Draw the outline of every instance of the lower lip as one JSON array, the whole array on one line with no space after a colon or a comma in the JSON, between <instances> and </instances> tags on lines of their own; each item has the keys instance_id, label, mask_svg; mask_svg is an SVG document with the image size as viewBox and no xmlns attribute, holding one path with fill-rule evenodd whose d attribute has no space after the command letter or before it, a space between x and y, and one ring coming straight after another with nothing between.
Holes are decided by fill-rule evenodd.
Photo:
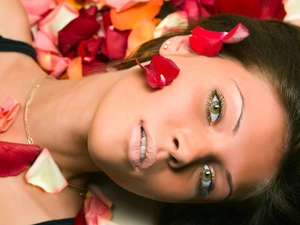
<instances>
[{"instance_id":1,"label":"lower lip","mask_svg":"<svg viewBox=\"0 0 300 225\"><path fill-rule=\"evenodd\" d=\"M130 163L134 169L135 168L141 169L143 170L148 168L153 165L156 159L156 153L151 136L150 135L144 127L143 128L146 135L147 141L146 152L145 157L142 162L141 160L140 162L140 151L142 134L141 130L142 126L141 122L134 127L129 144L128 158Z\"/></svg>"}]
</instances>

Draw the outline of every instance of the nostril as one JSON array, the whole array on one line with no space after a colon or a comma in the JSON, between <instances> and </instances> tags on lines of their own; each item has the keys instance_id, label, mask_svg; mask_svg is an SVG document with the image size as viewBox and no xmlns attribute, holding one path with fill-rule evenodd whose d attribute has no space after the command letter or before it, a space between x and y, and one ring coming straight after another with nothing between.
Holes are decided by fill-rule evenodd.
<instances>
[{"instance_id":1,"label":"nostril","mask_svg":"<svg viewBox=\"0 0 300 225\"><path fill-rule=\"evenodd\" d=\"M174 139L173 141L177 149L179 148L179 143L178 139Z\"/></svg>"},{"instance_id":2,"label":"nostril","mask_svg":"<svg viewBox=\"0 0 300 225\"><path fill-rule=\"evenodd\" d=\"M172 157L171 158L172 163L177 164L178 164L178 160L176 158Z\"/></svg>"}]
</instances>

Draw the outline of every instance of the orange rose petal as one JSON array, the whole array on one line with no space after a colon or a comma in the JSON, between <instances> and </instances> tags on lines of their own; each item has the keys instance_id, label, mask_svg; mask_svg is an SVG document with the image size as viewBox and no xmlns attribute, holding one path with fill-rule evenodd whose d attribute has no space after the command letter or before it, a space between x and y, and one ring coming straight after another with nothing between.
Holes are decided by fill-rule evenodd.
<instances>
[{"instance_id":1,"label":"orange rose petal","mask_svg":"<svg viewBox=\"0 0 300 225\"><path fill-rule=\"evenodd\" d=\"M34 163L26 173L25 176L26 181L31 184L37 186L41 188L48 193L57 194L62 190L68 185L67 181L61 173L59 168L52 158L48 149L44 148L41 153L35 161Z\"/></svg>"},{"instance_id":2,"label":"orange rose petal","mask_svg":"<svg viewBox=\"0 0 300 225\"><path fill-rule=\"evenodd\" d=\"M18 111L20 107L20 103L11 97L8 97L5 101L0 107L0 132L3 132L7 130L14 121L17 115Z\"/></svg>"},{"instance_id":3,"label":"orange rose petal","mask_svg":"<svg viewBox=\"0 0 300 225\"><path fill-rule=\"evenodd\" d=\"M67 74L70 80L71 79L75 79L82 78L83 75L82 70L82 60L80 56L73 58L67 70Z\"/></svg>"},{"instance_id":4,"label":"orange rose petal","mask_svg":"<svg viewBox=\"0 0 300 225\"><path fill-rule=\"evenodd\" d=\"M163 3L163 0L150 0L149 2L143 3L138 3L132 7L126 10L119 13L114 8L110 10L110 15L112 23L116 29L123 31L124 30L130 30L134 28L137 24L140 19L141 18L145 16L149 18L151 20L158 14Z\"/></svg>"},{"instance_id":5,"label":"orange rose petal","mask_svg":"<svg viewBox=\"0 0 300 225\"><path fill-rule=\"evenodd\" d=\"M150 0L120 0L122 1L118 0L105 0L105 4L112 8L115 8L117 12L120 12L132 7L139 2L147 2Z\"/></svg>"},{"instance_id":6,"label":"orange rose petal","mask_svg":"<svg viewBox=\"0 0 300 225\"><path fill-rule=\"evenodd\" d=\"M127 57L131 54L142 44L150 40L152 40L153 36L153 33L155 29L155 27L152 21L146 17L142 17L139 22L139 25L131 31L131 32L128 38L128 43L127 47L126 56Z\"/></svg>"}]
</instances>

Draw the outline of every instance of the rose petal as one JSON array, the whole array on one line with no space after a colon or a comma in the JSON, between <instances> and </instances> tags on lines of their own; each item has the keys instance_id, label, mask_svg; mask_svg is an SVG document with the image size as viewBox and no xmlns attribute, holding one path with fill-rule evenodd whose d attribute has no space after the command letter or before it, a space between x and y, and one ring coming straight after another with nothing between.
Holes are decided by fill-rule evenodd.
<instances>
[{"instance_id":1,"label":"rose petal","mask_svg":"<svg viewBox=\"0 0 300 225\"><path fill-rule=\"evenodd\" d=\"M137 63L143 71L146 77L146 80L149 85L153 88L161 88L171 83L178 75L180 71L180 70L175 63L171 60L167 58L163 57L159 55L154 55L151 60L150 64L144 66L139 63L137 59L136 61Z\"/></svg>"},{"instance_id":2,"label":"rose petal","mask_svg":"<svg viewBox=\"0 0 300 225\"><path fill-rule=\"evenodd\" d=\"M184 11L177 11L175 12L170 14L164 18L158 26L156 26L153 36L156 38L160 37L166 33L168 31L179 30L187 27L188 26L187 13Z\"/></svg>"},{"instance_id":3,"label":"rose petal","mask_svg":"<svg viewBox=\"0 0 300 225\"><path fill-rule=\"evenodd\" d=\"M298 0L288 0L284 2L284 7L287 14L286 15L284 18L284 21L292 23L296 25L300 26L300 1Z\"/></svg>"},{"instance_id":4,"label":"rose petal","mask_svg":"<svg viewBox=\"0 0 300 225\"><path fill-rule=\"evenodd\" d=\"M32 25L42 18L42 15L48 11L53 9L54 7L55 9L56 4L55 0L46 0L40 1L42 0L20 0L27 13L30 23L30 25Z\"/></svg>"},{"instance_id":5,"label":"rose petal","mask_svg":"<svg viewBox=\"0 0 300 225\"><path fill-rule=\"evenodd\" d=\"M54 161L49 152L48 149L44 148L41 153L30 168L25 175L25 178L27 182L33 185L37 186L41 188L45 191L49 193L57 194L67 186L68 184L57 165Z\"/></svg>"},{"instance_id":6,"label":"rose petal","mask_svg":"<svg viewBox=\"0 0 300 225\"><path fill-rule=\"evenodd\" d=\"M39 22L39 29L44 32L44 34L48 36L51 40L53 43L57 44L57 40L58 32L59 31L63 28L71 21L79 16L79 12L72 7L69 3L64 0L65 1L61 1L59 5L44 18Z\"/></svg>"},{"instance_id":7,"label":"rose petal","mask_svg":"<svg viewBox=\"0 0 300 225\"><path fill-rule=\"evenodd\" d=\"M73 58L67 70L67 74L69 79L75 79L82 78L83 74L82 76L82 61L80 56Z\"/></svg>"},{"instance_id":8,"label":"rose petal","mask_svg":"<svg viewBox=\"0 0 300 225\"><path fill-rule=\"evenodd\" d=\"M218 0L214 2L215 14L226 13L240 14L243 15L254 18L273 18L282 19L284 16L284 11L283 7L282 0L242 0L244 1L238 0Z\"/></svg>"},{"instance_id":9,"label":"rose petal","mask_svg":"<svg viewBox=\"0 0 300 225\"><path fill-rule=\"evenodd\" d=\"M95 38L93 37L87 40L81 41L78 47L77 52L82 58L83 63L85 63L89 64L93 62L96 57L97 54L103 41L104 41L104 38Z\"/></svg>"},{"instance_id":10,"label":"rose petal","mask_svg":"<svg viewBox=\"0 0 300 225\"><path fill-rule=\"evenodd\" d=\"M111 210L112 202L98 187L94 185L90 185L90 192L88 192L84 203L84 208L85 218L87 225L96 225L100 224L109 220L111 220L112 216Z\"/></svg>"},{"instance_id":11,"label":"rose petal","mask_svg":"<svg viewBox=\"0 0 300 225\"><path fill-rule=\"evenodd\" d=\"M117 12L120 12L125 10L129 8L134 6L135 5L140 2L147 2L150 0L121 0L123 1L117 0L105 0L106 4L112 8L115 8Z\"/></svg>"},{"instance_id":12,"label":"rose petal","mask_svg":"<svg viewBox=\"0 0 300 225\"><path fill-rule=\"evenodd\" d=\"M75 48L76 49L80 41L87 39L91 37L95 34L96 34L100 27L100 26L99 22L95 19L93 20L89 18L78 17L72 21L60 31L59 30L58 37L58 45L61 52L64 56L68 54L71 50Z\"/></svg>"},{"instance_id":13,"label":"rose petal","mask_svg":"<svg viewBox=\"0 0 300 225\"><path fill-rule=\"evenodd\" d=\"M40 152L40 147L36 145L22 144L20 144L5 142L0 141L0 177L14 176L17 175L26 169L33 162Z\"/></svg>"},{"instance_id":14,"label":"rose petal","mask_svg":"<svg viewBox=\"0 0 300 225\"><path fill-rule=\"evenodd\" d=\"M223 42L229 44L236 43L242 40L247 37L249 33L248 29L241 24L237 24L230 32L218 32L207 30L199 26L198 26L192 30L192 35L189 39L190 46L192 50L198 54L200 54L206 56L214 56L218 54L222 47Z\"/></svg>"},{"instance_id":15,"label":"rose petal","mask_svg":"<svg viewBox=\"0 0 300 225\"><path fill-rule=\"evenodd\" d=\"M2 132L6 131L15 120L16 117L21 104L11 97L7 97L7 98L4 102L0 107L0 132Z\"/></svg>"},{"instance_id":16,"label":"rose petal","mask_svg":"<svg viewBox=\"0 0 300 225\"><path fill-rule=\"evenodd\" d=\"M111 59L116 60L123 59L126 53L127 45L127 41L130 31L121 31L117 30L112 26L110 26L106 31L106 37L104 42L102 46L102 53L109 57Z\"/></svg>"},{"instance_id":17,"label":"rose petal","mask_svg":"<svg viewBox=\"0 0 300 225\"><path fill-rule=\"evenodd\" d=\"M148 41L153 39L153 34L155 27L152 21L147 18L148 17L144 17L139 21L139 25L131 31L128 37L128 43L126 53L126 57L133 53L140 45Z\"/></svg>"},{"instance_id":18,"label":"rose petal","mask_svg":"<svg viewBox=\"0 0 300 225\"><path fill-rule=\"evenodd\" d=\"M140 18L144 17L145 16L149 18L151 20L158 14L163 4L163 0L150 0L149 2L145 2L139 3L130 8L126 10L121 12L117 12L117 10L113 8L110 10L110 14L112 22L115 28L121 31L133 29L137 24Z\"/></svg>"},{"instance_id":19,"label":"rose petal","mask_svg":"<svg viewBox=\"0 0 300 225\"><path fill-rule=\"evenodd\" d=\"M71 59L67 58L68 57L63 57L59 55L37 49L37 59L41 67L47 71L51 76L58 77L66 70L71 62Z\"/></svg>"}]
</instances>

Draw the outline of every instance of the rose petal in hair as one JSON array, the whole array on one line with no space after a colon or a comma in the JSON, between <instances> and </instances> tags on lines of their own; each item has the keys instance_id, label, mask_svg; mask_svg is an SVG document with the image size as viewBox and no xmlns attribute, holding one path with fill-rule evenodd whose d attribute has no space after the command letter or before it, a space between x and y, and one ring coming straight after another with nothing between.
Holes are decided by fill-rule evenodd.
<instances>
[{"instance_id":1,"label":"rose petal in hair","mask_svg":"<svg viewBox=\"0 0 300 225\"><path fill-rule=\"evenodd\" d=\"M205 29L199 26L198 26L191 31L192 35L189 39L190 46L192 50L198 54L206 56L214 56L218 54L222 47L223 43L231 44L236 43L241 41L249 35L249 32L247 28L240 23L234 27L231 31L227 32L219 32L208 30Z\"/></svg>"},{"instance_id":2,"label":"rose petal in hair","mask_svg":"<svg viewBox=\"0 0 300 225\"><path fill-rule=\"evenodd\" d=\"M38 145L20 144L5 142L0 141L0 177L14 176L17 175L23 171L29 166L30 166L39 154L40 152L40 148Z\"/></svg>"},{"instance_id":3,"label":"rose petal in hair","mask_svg":"<svg viewBox=\"0 0 300 225\"><path fill-rule=\"evenodd\" d=\"M41 188L48 193L57 194L62 190L68 185L67 181L61 173L59 168L55 162L54 161L48 150L49 149L44 148L41 153L30 168L25 175L25 178L27 182L33 185L37 186Z\"/></svg>"},{"instance_id":4,"label":"rose petal in hair","mask_svg":"<svg viewBox=\"0 0 300 225\"><path fill-rule=\"evenodd\" d=\"M150 64L144 66L144 65L140 64L138 60L136 60L137 63L143 71L146 77L146 80L149 85L153 88L161 88L172 83L173 79L177 77L180 71L180 70L176 64L171 60L167 58L163 57L159 55L154 55L151 60Z\"/></svg>"}]
</instances>

